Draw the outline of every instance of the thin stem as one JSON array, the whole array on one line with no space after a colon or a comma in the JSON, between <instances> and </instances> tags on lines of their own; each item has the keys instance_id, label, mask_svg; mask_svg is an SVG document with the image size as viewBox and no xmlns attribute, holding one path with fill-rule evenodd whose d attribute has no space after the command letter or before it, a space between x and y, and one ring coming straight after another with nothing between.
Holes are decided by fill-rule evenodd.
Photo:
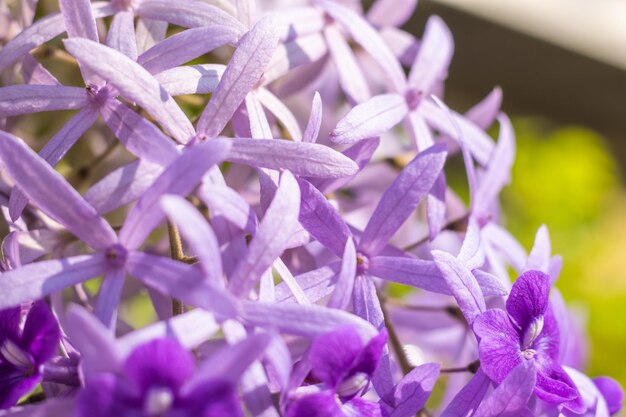
<instances>
[{"instance_id":1,"label":"thin stem","mask_svg":"<svg viewBox=\"0 0 626 417\"><path fill-rule=\"evenodd\" d=\"M388 332L389 340L394 351L403 374L408 374L413 368L409 361L407 357L404 349L392 323L391 323L388 312L385 305L385 300L379 296L379 301L383 315L384 319L385 326Z\"/></svg>"},{"instance_id":2,"label":"thin stem","mask_svg":"<svg viewBox=\"0 0 626 417\"><path fill-rule=\"evenodd\" d=\"M178 229L172 222L168 221L168 230L170 247L171 255L172 259L180 261L184 261L186 258L183 251L181 238ZM172 314L175 316L184 313L184 308L183 303L179 300L172 298Z\"/></svg>"},{"instance_id":3,"label":"thin stem","mask_svg":"<svg viewBox=\"0 0 626 417\"><path fill-rule=\"evenodd\" d=\"M476 373L478 369L480 366L480 360L478 359L463 367L449 368L447 368L441 369L440 373L458 373L467 372Z\"/></svg>"}]
</instances>

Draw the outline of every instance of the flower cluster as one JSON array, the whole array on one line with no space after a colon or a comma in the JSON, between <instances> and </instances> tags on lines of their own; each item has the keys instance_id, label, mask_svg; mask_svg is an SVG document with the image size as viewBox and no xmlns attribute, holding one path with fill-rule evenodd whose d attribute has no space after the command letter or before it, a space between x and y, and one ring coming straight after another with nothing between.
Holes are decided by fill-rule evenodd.
<instances>
[{"instance_id":1,"label":"flower cluster","mask_svg":"<svg viewBox=\"0 0 626 417\"><path fill-rule=\"evenodd\" d=\"M249 0L58 0L59 11L36 18L37 0L17 0L11 9L0 0L0 205L6 225L0 268L0 409L1 416L192 417L261 416L265 417L412 416L609 416L621 410L622 388L609 377L591 379L579 371L584 361L580 331L555 288L562 259L552 255L547 228L541 227L529 255L501 224L497 196L508 182L515 151L513 130L507 116L500 112L501 92L496 88L463 116L444 105L443 88L454 50L452 36L442 18L431 16L420 40L400 28L414 12L417 0L377 0L367 9L352 0L259 1ZM457 153L464 163L470 198L467 205L446 183L445 163ZM56 133L48 136L50 119L30 113L69 111L71 116ZM128 306L146 299L153 321L139 326ZM398 284L417 289L402 299L391 295ZM498 140L485 133L497 120ZM437 383L441 399L427 401ZM520 276L511 282L511 269Z\"/></svg>"}]
</instances>

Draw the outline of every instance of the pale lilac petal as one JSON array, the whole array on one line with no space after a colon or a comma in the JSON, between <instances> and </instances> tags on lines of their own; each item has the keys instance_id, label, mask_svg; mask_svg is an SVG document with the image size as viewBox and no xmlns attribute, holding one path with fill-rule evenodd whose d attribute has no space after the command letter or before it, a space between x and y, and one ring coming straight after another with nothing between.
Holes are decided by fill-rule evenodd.
<instances>
[{"instance_id":1,"label":"pale lilac petal","mask_svg":"<svg viewBox=\"0 0 626 417\"><path fill-rule=\"evenodd\" d=\"M73 38L65 40L65 47L84 67L88 68L119 90L121 95L141 106L159 122L163 128L181 143L187 143L195 134L193 127L188 119L174 100L145 69L121 53L113 49L86 39Z\"/></svg>"},{"instance_id":2,"label":"pale lilac petal","mask_svg":"<svg viewBox=\"0 0 626 417\"><path fill-rule=\"evenodd\" d=\"M360 238L359 248L369 255L374 256L382 250L399 227L408 219L425 195L431 190L441 171L445 162L447 154L444 146L438 144L418 154L402 171L383 195Z\"/></svg>"},{"instance_id":3,"label":"pale lilac petal","mask_svg":"<svg viewBox=\"0 0 626 417\"><path fill-rule=\"evenodd\" d=\"M339 122L331 134L330 139L336 143L349 144L364 139L379 136L389 130L401 121L409 112L406 102L403 96L396 94L382 94L374 97L365 102L358 105L351 109Z\"/></svg>"},{"instance_id":4,"label":"pale lilac petal","mask_svg":"<svg viewBox=\"0 0 626 417\"><path fill-rule=\"evenodd\" d=\"M131 252L128 256L126 267L127 272L147 285L160 292L175 298L187 304L205 309L215 314L216 318L221 320L235 317L238 313L238 302L229 294L220 288L213 285L205 279L199 269L179 261L175 261L171 259L139 252Z\"/></svg>"},{"instance_id":5,"label":"pale lilac petal","mask_svg":"<svg viewBox=\"0 0 626 417\"><path fill-rule=\"evenodd\" d=\"M67 122L60 131L56 133L52 139L46 143L38 155L52 166L57 164L85 131L97 120L98 114L96 109L89 106L82 109ZM15 187L11 194L9 204L9 211L12 219L16 220L21 214L29 201L19 187Z\"/></svg>"},{"instance_id":6,"label":"pale lilac petal","mask_svg":"<svg viewBox=\"0 0 626 417\"><path fill-rule=\"evenodd\" d=\"M330 53L333 59L339 75L339 82L349 101L356 103L363 103L371 97L370 90L363 73L359 67L353 52L338 27L330 25L325 28L324 33Z\"/></svg>"},{"instance_id":7,"label":"pale lilac petal","mask_svg":"<svg viewBox=\"0 0 626 417\"><path fill-rule=\"evenodd\" d=\"M107 35L106 44L110 47L117 50L128 57L132 60L137 60L138 53L137 48L137 43L135 38L134 15L132 10L124 10L116 13L112 21Z\"/></svg>"},{"instance_id":8,"label":"pale lilac petal","mask_svg":"<svg viewBox=\"0 0 626 417\"><path fill-rule=\"evenodd\" d=\"M82 370L86 377L102 372L113 372L120 371L122 365L123 357L116 346L114 334L92 314L82 307L75 304L71 304L68 309L67 314L65 319L66 323L65 329L72 341L72 343L81 355L81 364Z\"/></svg>"},{"instance_id":9,"label":"pale lilac petal","mask_svg":"<svg viewBox=\"0 0 626 417\"><path fill-rule=\"evenodd\" d=\"M611 378L606 376L602 377L593 378L593 382L605 400L607 405L608 410L611 415L618 413L623 407L624 392L623 389L618 382Z\"/></svg>"},{"instance_id":10,"label":"pale lilac petal","mask_svg":"<svg viewBox=\"0 0 626 417\"><path fill-rule=\"evenodd\" d=\"M543 224L538 230L536 234L534 243L525 266L523 271L538 270L548 274L549 270L551 257L551 243L548 228Z\"/></svg>"},{"instance_id":11,"label":"pale lilac petal","mask_svg":"<svg viewBox=\"0 0 626 417\"><path fill-rule=\"evenodd\" d=\"M511 234L503 228L493 223L490 223L482 229L482 234L484 239L489 241L491 244L496 246L503 254L514 269L519 273L523 272L523 268L527 260L527 255L525 250Z\"/></svg>"},{"instance_id":12,"label":"pale lilac petal","mask_svg":"<svg viewBox=\"0 0 626 417\"><path fill-rule=\"evenodd\" d=\"M440 370L440 364L425 364L415 368L402 379L395 387L394 394L395 410L391 413L391 417L402 417L414 415L424 406L439 376Z\"/></svg>"},{"instance_id":13,"label":"pale lilac petal","mask_svg":"<svg viewBox=\"0 0 626 417\"><path fill-rule=\"evenodd\" d=\"M230 277L229 287L232 292L239 296L245 295L256 283L260 278L263 272L268 269L277 257L281 255L298 224L298 216L300 201L300 193L297 182L291 173L285 171L281 176L280 183L273 200L259 226L257 233L250 243L246 254Z\"/></svg>"},{"instance_id":14,"label":"pale lilac petal","mask_svg":"<svg viewBox=\"0 0 626 417\"><path fill-rule=\"evenodd\" d=\"M299 285L299 284L295 279L291 272L285 264L280 258L276 258L272 265L278 275L289 289L298 304L311 304L307 297L303 289Z\"/></svg>"},{"instance_id":15,"label":"pale lilac petal","mask_svg":"<svg viewBox=\"0 0 626 417\"><path fill-rule=\"evenodd\" d=\"M260 102L257 98L255 92L253 92L245 96L244 101L248 116L250 127L250 131L252 138L259 139L269 139L273 138L272 130L268 119L264 109Z\"/></svg>"},{"instance_id":16,"label":"pale lilac petal","mask_svg":"<svg viewBox=\"0 0 626 417\"><path fill-rule=\"evenodd\" d=\"M29 231L12 231L7 234L3 240L2 245L2 251L5 261L9 261L10 266L14 269L23 264L30 263L44 255L51 253L58 244L58 235L55 231L44 229L38 229Z\"/></svg>"},{"instance_id":17,"label":"pale lilac petal","mask_svg":"<svg viewBox=\"0 0 626 417\"><path fill-rule=\"evenodd\" d=\"M356 251L353 239L347 239L342 257L341 268L336 283L335 288L328 303L328 307L342 309L346 309L351 301L356 275L357 266L356 261Z\"/></svg>"},{"instance_id":18,"label":"pale lilac petal","mask_svg":"<svg viewBox=\"0 0 626 417\"><path fill-rule=\"evenodd\" d=\"M480 287L484 296L503 296L508 294L509 292L503 284L501 279L494 275L486 272L479 269L473 269L472 273Z\"/></svg>"},{"instance_id":19,"label":"pale lilac petal","mask_svg":"<svg viewBox=\"0 0 626 417\"><path fill-rule=\"evenodd\" d=\"M94 16L90 2L83 0L59 0L59 5L65 25L66 30L69 37L80 37L92 40L98 42L99 40Z\"/></svg>"},{"instance_id":20,"label":"pale lilac petal","mask_svg":"<svg viewBox=\"0 0 626 417\"><path fill-rule=\"evenodd\" d=\"M281 41L285 42L312 34L321 32L326 24L323 11L320 8L307 6L301 6L276 10L275 15L282 23L283 32L281 35Z\"/></svg>"},{"instance_id":21,"label":"pale lilac petal","mask_svg":"<svg viewBox=\"0 0 626 417\"><path fill-rule=\"evenodd\" d=\"M287 169L298 175L315 177L330 178L344 177L355 174L358 168L352 160L340 153L327 146L319 144L272 139L233 138L232 147L226 159L233 162L277 170L282 169Z\"/></svg>"},{"instance_id":22,"label":"pale lilac petal","mask_svg":"<svg viewBox=\"0 0 626 417\"><path fill-rule=\"evenodd\" d=\"M223 130L235 111L243 101L245 97L258 82L278 43L277 21L271 17L264 17L248 33L241 38L235 51L229 62L220 82L215 92L198 120L197 131L209 137L215 137Z\"/></svg>"},{"instance_id":23,"label":"pale lilac petal","mask_svg":"<svg viewBox=\"0 0 626 417\"><path fill-rule=\"evenodd\" d=\"M507 417L515 417L519 416L526 405L534 389L536 377L536 370L534 365L534 361L522 361L505 379L481 404L473 415L473 417L494 417L498 416Z\"/></svg>"},{"instance_id":24,"label":"pale lilac petal","mask_svg":"<svg viewBox=\"0 0 626 417\"><path fill-rule=\"evenodd\" d=\"M300 224L316 239L339 257L343 255L346 246L346 242L350 239L351 235L349 228L341 217L336 208L332 206L323 194L307 181L299 179L298 181L300 188L301 197L299 219Z\"/></svg>"},{"instance_id":25,"label":"pale lilac petal","mask_svg":"<svg viewBox=\"0 0 626 417\"><path fill-rule=\"evenodd\" d=\"M0 292L4 295L0 300L0 309L17 306L22 303L40 299L54 292L101 275L107 269L107 260L103 253L89 255L83 255L57 260L49 260L29 264L20 268L4 272L0 281Z\"/></svg>"},{"instance_id":26,"label":"pale lilac petal","mask_svg":"<svg viewBox=\"0 0 626 417\"><path fill-rule=\"evenodd\" d=\"M368 21L377 26L392 26L399 27L405 24L413 14L417 4L417 0L377 0L368 11L367 16Z\"/></svg>"},{"instance_id":27,"label":"pale lilac petal","mask_svg":"<svg viewBox=\"0 0 626 417\"><path fill-rule=\"evenodd\" d=\"M203 183L198 191L198 195L207 206L211 212L212 216L221 215L235 226L251 235L255 235L258 225L258 221L255 212L240 194L231 188L224 186L219 186Z\"/></svg>"},{"instance_id":28,"label":"pale lilac petal","mask_svg":"<svg viewBox=\"0 0 626 417\"><path fill-rule=\"evenodd\" d=\"M0 131L0 157L8 173L27 196L45 212L93 248L98 249L105 248L116 242L117 238L112 228L65 180L62 176L34 153L29 147L16 137Z\"/></svg>"},{"instance_id":29,"label":"pale lilac petal","mask_svg":"<svg viewBox=\"0 0 626 417\"><path fill-rule=\"evenodd\" d=\"M491 384L491 380L484 373L480 367L475 375L471 379L459 392L442 413L440 417L466 417L475 411L480 405L487 391Z\"/></svg>"},{"instance_id":30,"label":"pale lilac petal","mask_svg":"<svg viewBox=\"0 0 626 417\"><path fill-rule=\"evenodd\" d=\"M450 112L455 123L458 125L462 135L462 139L469 149L474 157L481 165L486 166L494 148L494 144L491 138L482 130L464 117L455 112ZM435 104L428 100L424 100L420 105L419 110L428 123L428 125L444 134L454 138L458 137L456 129L451 123L447 114Z\"/></svg>"},{"instance_id":31,"label":"pale lilac petal","mask_svg":"<svg viewBox=\"0 0 626 417\"><path fill-rule=\"evenodd\" d=\"M447 185L444 171L442 170L439 175L427 197L427 219L429 227L429 239L432 241L437 237L444 227L446 218L446 195Z\"/></svg>"},{"instance_id":32,"label":"pale lilac petal","mask_svg":"<svg viewBox=\"0 0 626 417\"><path fill-rule=\"evenodd\" d=\"M16 116L22 114L61 110L71 110L83 108L88 104L86 90L82 88L57 85L15 85L17 86L0 87L0 117Z\"/></svg>"},{"instance_id":33,"label":"pale lilac petal","mask_svg":"<svg viewBox=\"0 0 626 417\"><path fill-rule=\"evenodd\" d=\"M299 37L289 42L279 44L273 54L270 62L266 66L262 79L262 84L266 85L285 75L295 68L318 61L327 53L328 49L327 45L323 36L319 33L315 33L310 35Z\"/></svg>"},{"instance_id":34,"label":"pale lilac petal","mask_svg":"<svg viewBox=\"0 0 626 417\"><path fill-rule=\"evenodd\" d=\"M99 214L106 214L139 198L152 184L165 168L159 164L152 163L140 160L137 160L129 164L116 169L112 171L102 179L87 190L84 196L88 203L94 207Z\"/></svg>"},{"instance_id":35,"label":"pale lilac petal","mask_svg":"<svg viewBox=\"0 0 626 417\"><path fill-rule=\"evenodd\" d=\"M431 93L436 83L443 81L447 77L448 69L454 50L454 43L449 29L440 17L436 16L432 16L428 20L418 53L410 71L409 78L409 84L413 87L418 89L422 94L427 95Z\"/></svg>"},{"instance_id":36,"label":"pale lilac petal","mask_svg":"<svg viewBox=\"0 0 626 417\"><path fill-rule=\"evenodd\" d=\"M220 64L205 64L199 65L182 66L170 69L155 75L155 78L168 93L173 96L188 94L206 94L214 92L223 74L226 67Z\"/></svg>"},{"instance_id":37,"label":"pale lilac petal","mask_svg":"<svg viewBox=\"0 0 626 417\"><path fill-rule=\"evenodd\" d=\"M423 260L411 258L388 257L382 256L376 256L370 259L369 271L372 275L389 281L427 290L432 292L449 295L452 294L448 284L434 261Z\"/></svg>"},{"instance_id":38,"label":"pale lilac petal","mask_svg":"<svg viewBox=\"0 0 626 417\"><path fill-rule=\"evenodd\" d=\"M236 29L241 33L245 33L246 29L236 18L219 8L202 1L192 0L177 0L174 2L167 0L145 0L140 3L136 9L136 14L141 17L156 20L165 21L172 24L188 28L192 28L208 26L224 26Z\"/></svg>"},{"instance_id":39,"label":"pale lilac petal","mask_svg":"<svg viewBox=\"0 0 626 417\"><path fill-rule=\"evenodd\" d=\"M214 232L204 217L186 200L177 196L167 195L161 198L160 203L167 216L178 226L181 234L188 243L193 254L198 257L199 263L207 278L211 283L217 286L223 285L222 266L219 244Z\"/></svg>"},{"instance_id":40,"label":"pale lilac petal","mask_svg":"<svg viewBox=\"0 0 626 417\"><path fill-rule=\"evenodd\" d=\"M358 330L362 337L369 339L378 333L373 326L357 316L341 310L327 308L315 305L305 305L281 303L280 304L243 301L241 316L244 324L277 330L281 332L308 337L316 337L345 326L353 326Z\"/></svg>"},{"instance_id":41,"label":"pale lilac petal","mask_svg":"<svg viewBox=\"0 0 626 417\"><path fill-rule=\"evenodd\" d=\"M251 27L253 22L256 10L256 6L254 0L235 0L235 4L237 12L237 16L240 21L247 27Z\"/></svg>"},{"instance_id":42,"label":"pale lilac petal","mask_svg":"<svg viewBox=\"0 0 626 417\"><path fill-rule=\"evenodd\" d=\"M433 134L420 113L416 111L410 111L407 118L405 120L405 124L408 124L408 130L419 151L426 150L435 143L434 141Z\"/></svg>"},{"instance_id":43,"label":"pale lilac petal","mask_svg":"<svg viewBox=\"0 0 626 417\"><path fill-rule=\"evenodd\" d=\"M290 138L295 141L301 141L303 136L300 127L296 118L288 107L277 97L268 90L264 88L258 88L255 94L256 97L265 108L270 111L283 126L289 134Z\"/></svg>"},{"instance_id":44,"label":"pale lilac petal","mask_svg":"<svg viewBox=\"0 0 626 417\"><path fill-rule=\"evenodd\" d=\"M410 67L414 61L419 50L419 42L412 33L406 31L392 26L387 26L379 28L379 34L403 66Z\"/></svg>"},{"instance_id":45,"label":"pale lilac petal","mask_svg":"<svg viewBox=\"0 0 626 417\"><path fill-rule=\"evenodd\" d=\"M328 295L333 291L336 280L336 276L341 269L341 262L335 262L326 266L298 275L294 278L305 293L310 302L316 302ZM296 302L291 290L283 283L276 286L276 302Z\"/></svg>"},{"instance_id":46,"label":"pale lilac petal","mask_svg":"<svg viewBox=\"0 0 626 417\"><path fill-rule=\"evenodd\" d=\"M145 18L138 18L135 33L137 53L140 54L146 51L156 44L164 39L166 35L168 24L167 22Z\"/></svg>"},{"instance_id":47,"label":"pale lilac petal","mask_svg":"<svg viewBox=\"0 0 626 417\"><path fill-rule=\"evenodd\" d=\"M180 154L174 143L166 136L153 124L129 108L118 100L113 99L107 100L100 110L103 120L128 151L139 158L165 166L168 165Z\"/></svg>"},{"instance_id":48,"label":"pale lilac petal","mask_svg":"<svg viewBox=\"0 0 626 417\"><path fill-rule=\"evenodd\" d=\"M94 313L102 322L107 327L111 329L115 329L118 306L121 298L125 280L125 272L122 268L116 270L108 271L104 276L98 295Z\"/></svg>"},{"instance_id":49,"label":"pale lilac petal","mask_svg":"<svg viewBox=\"0 0 626 417\"><path fill-rule=\"evenodd\" d=\"M137 62L145 68L150 73L155 74L188 62L221 46L236 43L240 35L239 31L231 27L219 26L208 26L190 29L180 32L158 43L138 57Z\"/></svg>"},{"instance_id":50,"label":"pale lilac petal","mask_svg":"<svg viewBox=\"0 0 626 417\"><path fill-rule=\"evenodd\" d=\"M71 398L50 398L43 402L31 405L21 405L18 407L6 410L0 410L0 417L38 417L61 416L69 416L74 415L75 405L75 399Z\"/></svg>"},{"instance_id":51,"label":"pale lilac petal","mask_svg":"<svg viewBox=\"0 0 626 417\"><path fill-rule=\"evenodd\" d=\"M389 81L390 85L394 87L396 92L403 92L406 85L406 81L404 73L398 61L379 35L373 27L360 16L353 11L338 3L327 0L319 0L318 4L348 31L356 43L358 43L381 67Z\"/></svg>"},{"instance_id":52,"label":"pale lilac petal","mask_svg":"<svg viewBox=\"0 0 626 417\"><path fill-rule=\"evenodd\" d=\"M515 142L513 128L508 118L503 114L498 118L500 127L499 139L493 152L486 170L482 176L474 198L474 212L479 216L488 216L490 207L497 202L497 197L504 186L510 182L511 171L515 155Z\"/></svg>"},{"instance_id":53,"label":"pale lilac petal","mask_svg":"<svg viewBox=\"0 0 626 417\"><path fill-rule=\"evenodd\" d=\"M228 151L230 146L228 142L220 139L214 139L188 149L170 165L165 170L142 196L137 203L129 213L119 235L121 240L127 248L133 249L138 247L155 227L163 220L164 216L162 211L158 205L159 198L165 194L187 195L195 188L209 168L222 160Z\"/></svg>"},{"instance_id":54,"label":"pale lilac petal","mask_svg":"<svg viewBox=\"0 0 626 417\"><path fill-rule=\"evenodd\" d=\"M471 270L482 267L485 261L485 255L481 239L480 228L477 221L472 218L468 221L467 229L461 248L457 257L459 261L465 264L466 267Z\"/></svg>"},{"instance_id":55,"label":"pale lilac petal","mask_svg":"<svg viewBox=\"0 0 626 417\"><path fill-rule=\"evenodd\" d=\"M445 252L435 250L431 252L436 263L448 284L463 314L470 325L474 322L474 319L486 310L484 296L475 278L467 268L458 260L451 255Z\"/></svg>"},{"instance_id":56,"label":"pale lilac petal","mask_svg":"<svg viewBox=\"0 0 626 417\"><path fill-rule=\"evenodd\" d=\"M488 129L499 114L502 102L502 91L500 87L495 87L484 99L471 108L465 113L465 117L481 129Z\"/></svg>"},{"instance_id":57,"label":"pale lilac petal","mask_svg":"<svg viewBox=\"0 0 626 417\"><path fill-rule=\"evenodd\" d=\"M322 101L319 92L316 91L313 98L310 115L305 131L302 138L302 142L314 143L316 142L321 127L323 110L322 112Z\"/></svg>"},{"instance_id":58,"label":"pale lilac petal","mask_svg":"<svg viewBox=\"0 0 626 417\"><path fill-rule=\"evenodd\" d=\"M26 84L40 85L44 84L49 85L60 85L59 81L31 55L27 54L22 61L22 75Z\"/></svg>"}]
</instances>

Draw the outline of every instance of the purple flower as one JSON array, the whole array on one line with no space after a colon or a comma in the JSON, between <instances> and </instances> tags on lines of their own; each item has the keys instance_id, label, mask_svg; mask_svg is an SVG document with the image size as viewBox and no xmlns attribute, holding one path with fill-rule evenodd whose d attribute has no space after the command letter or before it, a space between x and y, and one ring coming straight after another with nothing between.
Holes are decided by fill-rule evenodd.
<instances>
[{"instance_id":1,"label":"purple flower","mask_svg":"<svg viewBox=\"0 0 626 417\"><path fill-rule=\"evenodd\" d=\"M195 383L189 383L194 373L195 366L193 356L174 339L166 338L151 341L136 348L129 356L123 365L124 375L109 373L96 374L87 380L85 388L77 399L77 417L141 417L163 416L174 417L200 417L243 416L235 386L229 380L216 378Z\"/></svg>"},{"instance_id":2,"label":"purple flower","mask_svg":"<svg viewBox=\"0 0 626 417\"><path fill-rule=\"evenodd\" d=\"M0 311L0 408L7 408L15 405L18 400L36 386L42 379L42 365L55 355L60 336L60 331L56 320L45 302L39 300L30 308L23 327L21 328L22 315L20 306Z\"/></svg>"},{"instance_id":3,"label":"purple flower","mask_svg":"<svg viewBox=\"0 0 626 417\"><path fill-rule=\"evenodd\" d=\"M345 327L318 337L311 346L310 355L313 377L323 383L322 391L298 398L288 407L287 417L318 416L384 416L381 406L357 397L366 390L370 380L377 366L387 339L387 334L384 330L374 337L365 345L354 327Z\"/></svg>"},{"instance_id":4,"label":"purple flower","mask_svg":"<svg viewBox=\"0 0 626 417\"><path fill-rule=\"evenodd\" d=\"M506 311L498 309L491 309L478 316L473 325L473 329L479 339L479 355L482 369L489 378L498 384L502 383L512 370L525 361L532 361L537 371L534 393L541 399L549 403L560 404L575 412L582 411L583 407L579 393L574 383L559 364L559 330L549 303L550 280L549 276L539 271L528 271L521 275L514 284L506 303Z\"/></svg>"}]
</instances>

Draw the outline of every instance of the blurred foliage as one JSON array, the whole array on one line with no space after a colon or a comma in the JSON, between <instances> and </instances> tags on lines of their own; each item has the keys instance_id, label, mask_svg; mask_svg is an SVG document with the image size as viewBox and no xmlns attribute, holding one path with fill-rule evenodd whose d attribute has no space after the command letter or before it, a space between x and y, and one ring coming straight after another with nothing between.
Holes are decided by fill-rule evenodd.
<instances>
[{"instance_id":1,"label":"blurred foliage","mask_svg":"<svg viewBox=\"0 0 626 417\"><path fill-rule=\"evenodd\" d=\"M503 207L506 226L528 250L531 246L537 229L543 223L550 229L554 254L563 255L564 267L557 284L566 299L586 320L585 326L590 336L591 345L589 375L594 376L605 374L616 378L626 386L626 362L622 361L626 348L626 323L622 309L626 304L626 263L624 256L626 249L626 193L620 181L617 164L602 138L586 129L577 127L553 128L538 120L517 118L514 122L517 138L517 153L511 184L503 193Z\"/></svg>"}]
</instances>

